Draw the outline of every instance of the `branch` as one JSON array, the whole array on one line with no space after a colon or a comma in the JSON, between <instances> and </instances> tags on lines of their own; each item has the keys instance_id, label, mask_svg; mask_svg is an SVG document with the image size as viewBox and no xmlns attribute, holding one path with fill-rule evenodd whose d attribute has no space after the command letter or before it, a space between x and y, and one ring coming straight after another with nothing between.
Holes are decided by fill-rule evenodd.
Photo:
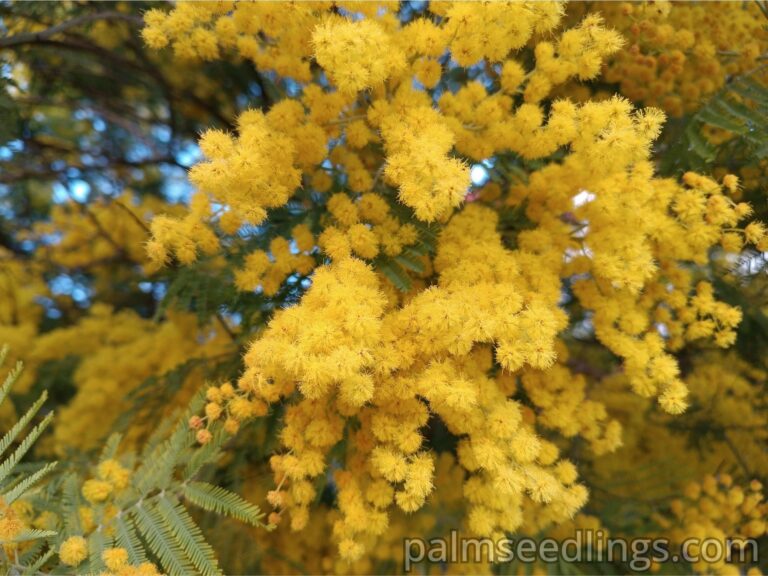
<instances>
[{"instance_id":1,"label":"branch","mask_svg":"<svg viewBox=\"0 0 768 576\"><path fill-rule=\"evenodd\" d=\"M78 203L77 204L80 208L81 213L84 213L96 229L99 235L106 239L109 244L113 247L118 255L122 255L124 252L124 248L115 240L111 236L104 228L95 215L86 204Z\"/></svg>"},{"instance_id":2,"label":"branch","mask_svg":"<svg viewBox=\"0 0 768 576\"><path fill-rule=\"evenodd\" d=\"M736 459L738 463L745 473L747 478L752 477L752 473L743 457L732 440L728 437L727 433L723 432L723 438L726 444L733 454Z\"/></svg>"},{"instance_id":3,"label":"branch","mask_svg":"<svg viewBox=\"0 0 768 576\"><path fill-rule=\"evenodd\" d=\"M75 168L82 173L96 172L118 168L141 168L154 165L163 164L173 165L187 170L187 167L179 163L175 158L168 156L155 157L137 161L131 161L126 159L103 156L106 161L106 165L83 166L74 166L68 165L60 169L30 169L14 172L6 172L0 173L0 185L7 185L34 179L55 179L66 174L70 169ZM72 150L72 152L87 153L87 151ZM0 169L4 165L0 163Z\"/></svg>"},{"instance_id":4,"label":"branch","mask_svg":"<svg viewBox=\"0 0 768 576\"><path fill-rule=\"evenodd\" d=\"M140 219L133 211L119 200L114 200L112 203L120 208L128 214L147 234L151 234L151 231L147 224Z\"/></svg>"},{"instance_id":5,"label":"branch","mask_svg":"<svg viewBox=\"0 0 768 576\"><path fill-rule=\"evenodd\" d=\"M218 321L226 333L233 342L237 343L237 338L235 334L229 326L226 321L223 317L220 312L216 312L215 316Z\"/></svg>"},{"instance_id":6,"label":"branch","mask_svg":"<svg viewBox=\"0 0 768 576\"><path fill-rule=\"evenodd\" d=\"M121 13L114 11L106 11L93 14L83 15L51 27L42 31L23 33L2 39L0 39L0 48L5 48L44 41L55 35L87 23L100 20L123 20L135 23L139 25L143 24L143 19L139 16Z\"/></svg>"},{"instance_id":7,"label":"branch","mask_svg":"<svg viewBox=\"0 0 768 576\"><path fill-rule=\"evenodd\" d=\"M231 120L223 115L219 110L204 99L197 96L191 91L186 91L183 93L176 92L155 63L150 60L145 52L134 47L134 54L144 66L138 68L144 73L148 75L158 83L163 91L168 104L169 114L174 110L174 103L183 101L186 98L202 110L211 115L230 131L234 131L237 127Z\"/></svg>"}]
</instances>

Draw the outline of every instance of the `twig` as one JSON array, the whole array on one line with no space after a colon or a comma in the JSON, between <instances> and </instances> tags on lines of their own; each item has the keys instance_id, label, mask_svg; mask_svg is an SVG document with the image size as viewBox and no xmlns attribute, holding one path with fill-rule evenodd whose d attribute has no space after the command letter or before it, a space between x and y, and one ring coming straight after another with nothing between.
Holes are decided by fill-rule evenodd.
<instances>
[{"instance_id":1,"label":"twig","mask_svg":"<svg viewBox=\"0 0 768 576\"><path fill-rule=\"evenodd\" d=\"M225 320L219 312L216 312L215 316L225 331L233 342L236 342L237 338L233 331L229 327Z\"/></svg>"},{"instance_id":2,"label":"twig","mask_svg":"<svg viewBox=\"0 0 768 576\"><path fill-rule=\"evenodd\" d=\"M83 15L51 27L42 31L23 33L2 39L0 39L0 48L6 48L26 44L42 42L58 34L87 23L100 20L124 20L135 23L139 25L143 24L143 19L139 16L112 11L106 11L93 14Z\"/></svg>"},{"instance_id":3,"label":"twig","mask_svg":"<svg viewBox=\"0 0 768 576\"><path fill-rule=\"evenodd\" d=\"M123 210L128 213L131 217L147 234L152 233L150 229L137 215L120 201L118 200L114 200L113 203Z\"/></svg>"},{"instance_id":4,"label":"twig","mask_svg":"<svg viewBox=\"0 0 768 576\"><path fill-rule=\"evenodd\" d=\"M752 473L746 463L742 456L732 441L724 431L723 438L726 444L734 455L739 464L745 472L747 478L751 477Z\"/></svg>"}]
</instances>

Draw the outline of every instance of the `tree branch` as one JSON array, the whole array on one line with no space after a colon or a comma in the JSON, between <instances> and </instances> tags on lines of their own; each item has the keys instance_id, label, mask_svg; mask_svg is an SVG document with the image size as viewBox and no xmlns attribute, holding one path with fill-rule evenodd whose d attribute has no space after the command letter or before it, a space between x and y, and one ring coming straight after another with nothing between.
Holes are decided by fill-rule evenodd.
<instances>
[{"instance_id":1,"label":"tree branch","mask_svg":"<svg viewBox=\"0 0 768 576\"><path fill-rule=\"evenodd\" d=\"M31 32L18 34L7 38L0 39L0 48L7 48L26 44L42 42L58 34L87 23L100 20L123 20L135 23L139 25L143 24L143 19L139 16L112 11L106 11L93 14L89 14L80 16L38 32Z\"/></svg>"}]
</instances>

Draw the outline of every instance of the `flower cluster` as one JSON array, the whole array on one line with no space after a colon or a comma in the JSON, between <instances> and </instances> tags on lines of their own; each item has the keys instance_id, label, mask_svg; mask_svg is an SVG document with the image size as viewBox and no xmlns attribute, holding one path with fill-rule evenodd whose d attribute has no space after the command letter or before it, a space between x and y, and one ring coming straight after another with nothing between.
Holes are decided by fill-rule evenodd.
<instances>
[{"instance_id":1,"label":"flower cluster","mask_svg":"<svg viewBox=\"0 0 768 576\"><path fill-rule=\"evenodd\" d=\"M311 80L311 71L307 57L312 54L311 37L319 15L331 5L327 2L314 2L287 4L276 10L272 5L229 1L183 2L168 14L158 9L149 10L145 16L146 26L141 33L147 45L157 49L172 45L175 57L182 61L215 60L231 50L252 61L259 69L274 70L280 74L304 81Z\"/></svg>"},{"instance_id":2,"label":"flower cluster","mask_svg":"<svg viewBox=\"0 0 768 576\"><path fill-rule=\"evenodd\" d=\"M353 21L333 15L314 29L312 36L315 60L329 73L333 82L342 92L353 93L366 89L380 86L394 73L405 66L405 54L395 45L381 24L371 20Z\"/></svg>"},{"instance_id":3,"label":"flower cluster","mask_svg":"<svg viewBox=\"0 0 768 576\"><path fill-rule=\"evenodd\" d=\"M155 417L167 416L186 403L193 392L203 384L205 377L204 365L207 359L232 349L232 342L226 334L212 334L210 327L197 328L195 316L188 314L171 314L166 322L158 323L140 317L131 310L116 312L108 306L95 305L89 315L73 326L49 333L36 339L34 348L29 352L31 364L38 366L61 355L85 355L73 376L77 390L69 404L61 409L62 418L53 435L52 450L63 455L74 446L87 449L97 446L109 432L123 413L131 409L134 403L128 394L153 376L169 373L185 364L194 369L182 373L181 388L174 396L174 400L165 406L142 406L139 410L155 410ZM132 443L147 435L154 429L150 427L135 427L129 433ZM84 413L92 414L90 418L84 419L77 416Z\"/></svg>"},{"instance_id":4,"label":"flower cluster","mask_svg":"<svg viewBox=\"0 0 768 576\"><path fill-rule=\"evenodd\" d=\"M411 108L406 115L382 113L380 127L388 152L384 175L399 189L399 199L413 210L417 218L429 222L446 218L463 200L469 186L469 169L460 160L447 156L454 143L453 134L437 111L425 106Z\"/></svg>"},{"instance_id":5,"label":"flower cluster","mask_svg":"<svg viewBox=\"0 0 768 576\"><path fill-rule=\"evenodd\" d=\"M28 527L24 517L23 510L20 510L20 504L12 505L8 505L4 500L0 500L0 541L6 547L5 543L11 541Z\"/></svg>"},{"instance_id":6,"label":"flower cluster","mask_svg":"<svg viewBox=\"0 0 768 576\"><path fill-rule=\"evenodd\" d=\"M144 222L168 211L168 207L154 198L135 203L129 191L109 201L101 200L90 205L80 204L72 200L63 204L55 205L52 209L49 221L37 223L26 238L43 242L45 255L53 262L63 267L84 268L95 268L120 258L126 258L133 262L146 263L147 255L143 245L146 238L146 226Z\"/></svg>"},{"instance_id":7,"label":"flower cluster","mask_svg":"<svg viewBox=\"0 0 768 576\"><path fill-rule=\"evenodd\" d=\"M621 92L634 101L661 107L671 115L676 116L697 109L705 99L722 87L727 77L753 70L768 47L768 38L761 23L763 17L757 5L728 2L719 2L707 5L658 1L651 3L635 3L625 2L606 5L603 11L608 22L628 37L629 49L618 54L605 71L605 81L620 83Z\"/></svg>"},{"instance_id":8,"label":"flower cluster","mask_svg":"<svg viewBox=\"0 0 768 576\"><path fill-rule=\"evenodd\" d=\"M247 369L237 387L270 404L299 392L302 401L289 407L282 436L287 453L273 458L272 465L280 489L269 497L276 508L290 510L294 529L304 528L309 518L308 505L316 496L310 480L324 472L328 450L344 438L344 419L355 415L361 426L353 433L348 450L349 468L336 474L342 518L334 527L342 556L354 561L366 550L361 541L380 535L387 525L386 509L394 504L408 513L421 508L432 489L434 466L432 456L422 450L422 431L430 411L437 413L455 435L466 437L459 447L460 465L471 474L466 486L471 504L468 523L473 533L489 535L521 526L521 494L549 509L538 520L566 518L584 502L586 490L576 483L573 465L558 460L558 448L540 439L523 419L520 405L505 398L511 391L507 377L487 378L495 347L497 360L510 371L527 364L546 369L554 360L554 337L566 320L556 305L557 292L534 293L532 284L544 283L545 271L525 275L515 254L505 249L495 228L495 212L470 205L444 229L435 262L440 282L399 309L386 299L374 272L358 260L348 257L316 270L312 286L298 306L277 314L262 338L254 342L246 358Z\"/></svg>"},{"instance_id":9,"label":"flower cluster","mask_svg":"<svg viewBox=\"0 0 768 576\"><path fill-rule=\"evenodd\" d=\"M277 237L271 240L269 247L269 252L258 250L249 253L245 258L243 267L235 272L235 283L238 288L244 291L252 291L260 287L267 296L275 295L286 279L293 273L305 276L311 273L315 266L315 259L311 254L315 245L315 240L312 233L306 225L298 225L292 229L293 242L296 250L292 250L291 243L283 237Z\"/></svg>"},{"instance_id":10,"label":"flower cluster","mask_svg":"<svg viewBox=\"0 0 768 576\"><path fill-rule=\"evenodd\" d=\"M187 203L165 203L141 187L58 204L0 248L0 335L30 366L0 416L4 429L35 384L50 390L60 417L39 448L63 456L93 450L131 418L126 445L133 448L201 388L206 397L176 431L206 456L226 445L243 451L205 479L236 478L245 492L271 505L270 530L255 534L260 546L281 552L246 563L249 550L231 560L238 570L372 573L402 559L402 538L441 536L454 527L466 536L549 535L563 539L577 529L602 527L625 537L659 527L672 537L765 537L766 506L756 477L764 479L768 407L762 393L767 371L761 358L744 361L743 337L758 333L765 316L764 279L740 273L768 251L768 230L760 220L767 162L735 159L700 175L703 166L665 167L677 120L661 135L667 116L689 115L735 75L747 73L761 87L766 43L756 4L643 2L594 5L557 2L225 2L185 2L145 12L144 41L158 51L146 63L161 65L170 96L191 92L177 110L178 130L198 130L202 101L220 113L220 128L199 131L202 160L188 171L193 189ZM184 497L194 475L173 488L132 489L143 467L120 452L101 462L75 491L74 523L22 500L0 506L0 539L9 558L31 544L4 543L31 529L61 531L50 557L75 571L96 565L113 575L154 575L166 565L142 564L115 532L116 519L156 497ZM708 126L704 142L726 151L738 139L726 129ZM109 23L89 20L88 39L109 42ZM451 569L476 572L491 570L482 560ZM698 564L697 571L728 573L728 566ZM91 550L99 534L108 538L103 555ZM241 84L218 85L234 69ZM65 296L67 280L83 298Z\"/></svg>"},{"instance_id":11,"label":"flower cluster","mask_svg":"<svg viewBox=\"0 0 768 576\"><path fill-rule=\"evenodd\" d=\"M147 562L136 565L131 565L128 560L128 553L126 548L107 548L101 555L101 559L106 567L107 571L101 572L102 576L157 576L161 574L153 563ZM86 539L81 536L71 536L62 543L59 550L59 556L63 564L72 567L78 567L88 556L88 545Z\"/></svg>"},{"instance_id":12,"label":"flower cluster","mask_svg":"<svg viewBox=\"0 0 768 576\"><path fill-rule=\"evenodd\" d=\"M674 500L670 505L671 513L668 517L658 517L658 521L663 528L667 529L673 543L679 545L687 539L696 538L700 544L694 543L688 550L689 554L697 556L703 551L698 546L709 540L720 542L723 550L730 548L730 554L738 554L740 549L746 545L748 538L755 539L762 537L768 530L768 506L763 495L761 482L754 480L745 487L736 484L728 473L716 476L705 476L700 482L692 482L686 486L683 498ZM724 554L713 561L704 560L708 557L703 553L693 568L702 573L737 574L737 566L727 564L728 558Z\"/></svg>"},{"instance_id":13,"label":"flower cluster","mask_svg":"<svg viewBox=\"0 0 768 576\"><path fill-rule=\"evenodd\" d=\"M379 255L396 256L402 253L406 247L417 243L419 236L417 228L411 223L402 221L393 215L389 204L383 196L374 192L369 192L361 195L354 201L343 193L335 194L329 198L327 207L333 219L331 224L326 226L318 241L324 252L334 259L341 259L352 254L363 259L372 259Z\"/></svg>"}]
</instances>

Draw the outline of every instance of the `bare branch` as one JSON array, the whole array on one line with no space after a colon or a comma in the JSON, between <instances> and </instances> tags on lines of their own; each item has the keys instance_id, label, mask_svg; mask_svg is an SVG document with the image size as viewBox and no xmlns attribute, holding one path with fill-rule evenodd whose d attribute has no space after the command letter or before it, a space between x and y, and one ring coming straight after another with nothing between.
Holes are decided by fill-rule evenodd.
<instances>
[{"instance_id":1,"label":"bare branch","mask_svg":"<svg viewBox=\"0 0 768 576\"><path fill-rule=\"evenodd\" d=\"M58 34L87 23L100 20L124 20L139 25L143 25L143 19L139 16L112 11L106 11L93 14L83 15L61 23L41 31L24 33L0 39L0 48L7 48L26 44L42 42Z\"/></svg>"}]
</instances>

